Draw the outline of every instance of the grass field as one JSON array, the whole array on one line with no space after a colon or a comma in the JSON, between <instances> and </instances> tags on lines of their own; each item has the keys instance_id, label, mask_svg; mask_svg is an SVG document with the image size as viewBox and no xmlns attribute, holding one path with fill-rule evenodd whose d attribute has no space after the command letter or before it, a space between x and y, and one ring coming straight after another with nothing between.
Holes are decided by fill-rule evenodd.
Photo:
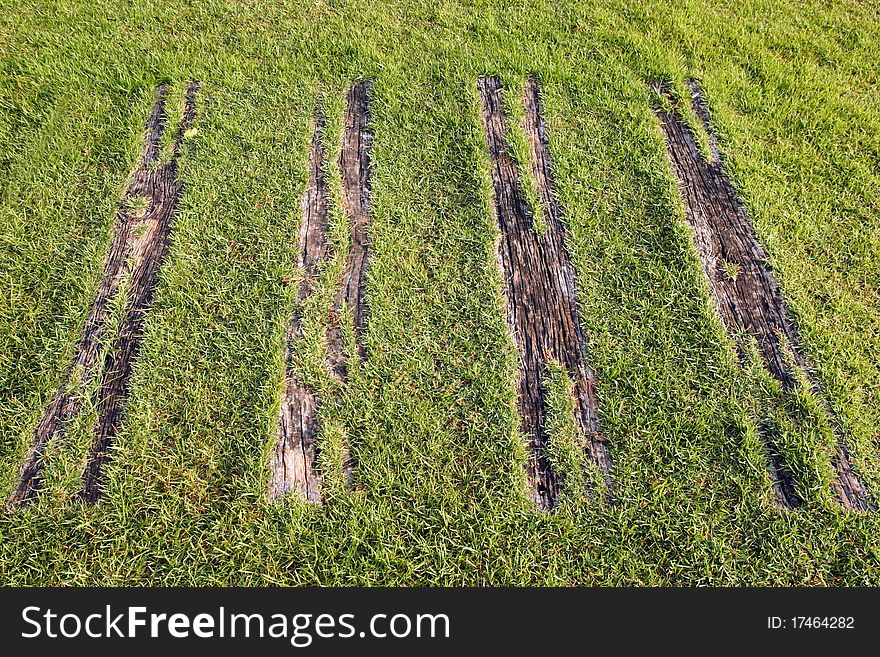
<instances>
[{"instance_id":1,"label":"grass field","mask_svg":"<svg viewBox=\"0 0 880 657\"><path fill-rule=\"evenodd\" d=\"M199 80L198 113L180 163L185 190L135 366L124 428L107 469L104 498L94 507L76 501L95 411L87 407L47 453L43 492L37 504L0 513L0 582L7 585L702 585L880 585L880 515L842 511L830 495L832 429L813 394L784 391L757 366L743 368L711 304L647 87L650 81L699 79L712 113L727 171L746 205L796 320L808 359L855 464L877 503L880 490L880 9L868 0L620 3L609 0L468 3L233 0L224 1L0 0L0 495L8 497L43 410L58 390L100 281L114 216L137 156L157 85L167 83L176 103L189 80ZM514 388L518 357L507 329L495 250L498 234L476 80L498 74L513 95L531 74L540 80L558 195L565 214L603 431L610 444L615 488L606 499L570 484L553 513L537 511L528 498ZM309 301L295 355L295 370L322 398L320 444L328 464L348 445L356 461L354 490L328 465L324 505L267 500L268 460L282 386L285 326L294 302L296 246L313 114L319 94L328 120L328 144L339 140L346 89L358 79L372 79L372 214L365 361L355 362L344 387L327 373L321 344L348 237L337 203L331 210L333 252ZM805 506L793 512L776 508L757 426L774 425ZM585 474L579 454L561 441L551 456L573 482Z\"/></svg>"}]
</instances>

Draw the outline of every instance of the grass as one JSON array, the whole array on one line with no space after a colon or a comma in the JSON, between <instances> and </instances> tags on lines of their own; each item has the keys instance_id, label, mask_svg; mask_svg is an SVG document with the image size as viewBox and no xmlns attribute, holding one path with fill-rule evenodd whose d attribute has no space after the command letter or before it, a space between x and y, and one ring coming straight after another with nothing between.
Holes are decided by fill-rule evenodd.
<instances>
[{"instance_id":1,"label":"grass","mask_svg":"<svg viewBox=\"0 0 880 657\"><path fill-rule=\"evenodd\" d=\"M140 135L158 84L201 80L197 121L181 163L187 185L135 371L125 427L108 470L107 496L95 509L69 503L85 436L72 431L46 497L31 508L0 516L0 581L9 585L595 584L880 585L878 515L844 514L829 497L830 429L815 402L802 390L785 399L755 366L742 368L711 307L646 87L651 80L701 80L728 171L747 206L798 323L813 371L840 423L854 462L876 496L880 490L880 93L880 17L871 2L700 1L473 3L219 0L201 2L1 0L0 10L0 494L10 491L33 428L61 381L100 278L114 213L140 149ZM478 75L500 75L511 86L535 74L541 83L557 189L567 220L592 368L597 372L602 428L613 447L615 489L611 502L571 494L553 515L529 507L513 389L517 364L501 301L488 166L475 83ZM266 503L266 455L280 395L284 325L294 300L295 248L312 118L319 92L328 118L328 154L337 148L346 88L361 77L373 79L374 161L367 361L355 366L344 389L324 373L321 338L348 238L334 189L333 253L309 306L295 367L323 397L321 439L329 469L328 502L318 509L293 501ZM769 421L783 433L785 457L801 478L806 507L791 514L776 510L756 427ZM346 447L357 459L355 492L346 493L337 466ZM554 454L571 480L586 476L563 437ZM564 408L559 380L553 408Z\"/></svg>"}]
</instances>

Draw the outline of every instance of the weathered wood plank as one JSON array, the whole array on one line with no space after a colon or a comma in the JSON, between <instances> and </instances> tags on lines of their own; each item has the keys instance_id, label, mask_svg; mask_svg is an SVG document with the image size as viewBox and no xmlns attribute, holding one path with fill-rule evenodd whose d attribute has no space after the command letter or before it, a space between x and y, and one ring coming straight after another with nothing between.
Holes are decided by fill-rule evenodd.
<instances>
[{"instance_id":1,"label":"weathered wood plank","mask_svg":"<svg viewBox=\"0 0 880 657\"><path fill-rule=\"evenodd\" d=\"M324 168L325 154L323 144L326 121L319 109L316 116L309 155L307 188L301 204L302 214L299 235L299 265L303 275L296 296L296 303L287 326L285 353L285 381L277 428L275 447L271 456L271 478L269 495L271 500L294 491L303 499L317 504L321 504L321 476L317 461L318 401L314 393L296 379L292 361L295 342L302 337L301 305L311 294L313 285L319 274L319 266L328 255L328 189Z\"/></svg>"},{"instance_id":2,"label":"weathered wood plank","mask_svg":"<svg viewBox=\"0 0 880 657\"><path fill-rule=\"evenodd\" d=\"M100 476L103 468L110 458L110 450L119 433L130 392L130 380L133 364L141 347L144 322L155 292L158 272L168 251L172 226L184 185L179 176L178 162L186 132L195 120L195 98L200 84L193 82L187 87L182 119L174 136L170 161L162 163L158 159L157 144L167 121L164 105L164 93L161 102L159 130L155 140L150 139L149 153L134 172L125 195L125 201L143 200L146 206L141 212L130 209L131 205L124 202L117 213L117 225L124 236L120 273L127 279L125 311L116 336L106 353L97 401L98 417L89 458L83 473L81 498L88 503L95 503L101 495Z\"/></svg>"},{"instance_id":3,"label":"weathered wood plank","mask_svg":"<svg viewBox=\"0 0 880 657\"><path fill-rule=\"evenodd\" d=\"M692 229L695 243L720 319L742 353L745 346L739 338L742 332L754 339L767 371L788 390L796 386L797 378L794 367L803 372L821 396L818 386L810 375L796 327L777 280L769 264L767 253L757 239L750 219L724 171L708 106L695 81L688 81L695 113L709 134L710 159L704 158L700 152L694 134L677 111L668 111L657 103L654 108L666 139L668 155L676 175L684 202L686 217ZM833 487L840 504L847 509L866 510L870 508L868 492L852 467L835 420L825 405L837 433L837 444L833 459L837 476ZM803 504L795 491L793 478L777 448L772 434L765 426L759 429L766 447L777 503L784 508L795 508ZM677 99L668 85L657 83L652 86L659 96L675 106Z\"/></svg>"},{"instance_id":4,"label":"weathered wood plank","mask_svg":"<svg viewBox=\"0 0 880 657\"><path fill-rule=\"evenodd\" d=\"M369 204L372 133L369 126L371 120L369 107L372 85L370 81L362 81L352 86L348 94L343 137L338 163L342 178L343 210L350 224L350 244L338 294L333 305L332 311L334 320L328 331L328 365L331 372L341 381L346 381L348 376L348 366L343 343L343 330L339 319L344 307L353 314L355 337L359 356L363 358L367 355L362 340L368 309L365 292L369 252L369 232L371 217Z\"/></svg>"},{"instance_id":5,"label":"weathered wood plank","mask_svg":"<svg viewBox=\"0 0 880 657\"><path fill-rule=\"evenodd\" d=\"M327 363L331 374L344 383L348 380L349 368L344 346L341 315L345 307L352 313L357 356L362 360L367 356L363 336L368 314L366 287L369 259L371 214L369 205L372 141L370 102L372 83L368 80L353 84L348 94L342 142L338 163L342 179L343 211L350 224L350 244L338 294L332 308L332 320L327 332ZM352 482L355 464L349 449L344 449L343 478L348 482Z\"/></svg>"},{"instance_id":6,"label":"weathered wood plank","mask_svg":"<svg viewBox=\"0 0 880 657\"><path fill-rule=\"evenodd\" d=\"M588 454L609 478L610 458L606 441L599 431L594 377L585 360L586 340L579 318L574 271L566 245L566 230L560 205L555 197L546 131L540 111L540 101L536 80L529 79L524 99L525 119L524 127L529 143L530 166L538 186L545 226L542 232L537 231L531 209L524 197L521 175L507 147L507 128L503 113L501 80L494 77L480 77L478 82L485 136L490 155L495 213L501 233L498 249L498 259L504 279L504 293L509 327L519 351L520 367L516 385L522 432L527 436L529 452L527 474L536 504L545 511L553 508L558 499L559 481L545 453L548 442L545 425L547 412L543 380L548 362L554 361L563 365L574 379L575 405L578 427L586 439Z\"/></svg>"}]
</instances>

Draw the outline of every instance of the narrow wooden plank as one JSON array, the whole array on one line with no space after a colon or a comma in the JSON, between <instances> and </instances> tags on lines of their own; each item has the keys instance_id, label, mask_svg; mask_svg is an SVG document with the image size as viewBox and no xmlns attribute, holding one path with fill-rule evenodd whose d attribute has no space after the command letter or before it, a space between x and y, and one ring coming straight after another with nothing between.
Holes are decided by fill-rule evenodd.
<instances>
[{"instance_id":1,"label":"narrow wooden plank","mask_svg":"<svg viewBox=\"0 0 880 657\"><path fill-rule=\"evenodd\" d=\"M598 430L598 417L595 395L595 379L585 360L585 337L580 322L576 294L575 275L565 243L566 230L560 206L554 194L549 152L536 81L529 80L524 100L526 133L530 147L530 166L537 182L546 228L539 234L523 192L521 175L507 147L507 128L503 113L501 80L494 77L480 77L477 86L482 102L482 119L490 157L495 212L501 234L498 249L498 259L504 279L504 292L509 327L519 351L520 365L516 386L522 432L527 436L529 452L527 472L535 503L543 510L551 510L558 500L559 481L545 453L548 442L546 427L547 410L543 380L548 362L554 361L563 365L574 379L577 423L588 444L587 453L609 477L610 459L606 442Z\"/></svg>"},{"instance_id":2,"label":"narrow wooden plank","mask_svg":"<svg viewBox=\"0 0 880 657\"><path fill-rule=\"evenodd\" d=\"M339 317L345 307L353 313L355 335L359 357L363 358L367 355L362 340L368 309L365 293L369 252L369 232L371 217L369 204L372 133L369 126L371 120L369 107L372 85L370 81L362 81L352 86L348 94L342 145L338 162L342 178L343 210L350 224L350 245L339 291L333 306L334 321L328 331L328 363L330 371L341 381L346 381L348 376L348 366L342 338L343 332Z\"/></svg>"},{"instance_id":3,"label":"narrow wooden plank","mask_svg":"<svg viewBox=\"0 0 880 657\"><path fill-rule=\"evenodd\" d=\"M743 333L753 338L768 372L789 391L797 385L796 368L812 381L815 391L820 392L807 367L798 333L764 249L756 237L750 218L727 177L721 160L708 106L695 81L688 81L695 113L708 132L711 157L707 160L700 152L694 134L678 112L665 110L659 103L654 107L666 139L668 155L676 175L699 256L722 322L742 353L745 346L738 337ZM871 508L867 489L854 471L837 429L837 442L833 465L838 473L833 488L840 503L846 509L866 510ZM784 508L796 508L803 503L795 492L793 478L777 448L772 433L764 426L761 432L768 454L777 503ZM659 96L675 107L677 99L668 85L657 83L652 86ZM833 426L838 425L828 410Z\"/></svg>"},{"instance_id":4,"label":"narrow wooden plank","mask_svg":"<svg viewBox=\"0 0 880 657\"><path fill-rule=\"evenodd\" d=\"M338 294L332 307L332 320L327 332L327 362L330 373L343 383L348 380L349 368L344 346L341 315L345 307L353 314L353 325L358 356L362 361L367 356L363 338L368 312L366 285L369 261L371 215L369 202L372 141L370 102L372 83L368 80L355 83L348 92L342 144L338 164L342 178L343 210L350 224L350 244ZM350 453L346 448L343 465L343 477L348 482L352 482L355 464Z\"/></svg>"},{"instance_id":5,"label":"narrow wooden plank","mask_svg":"<svg viewBox=\"0 0 880 657\"><path fill-rule=\"evenodd\" d=\"M121 283L127 274L127 263L135 237L136 227L145 219L126 209L126 202L145 195L148 173L159 158L159 145L167 119L165 109L167 89L163 84L156 91L157 98L144 129L144 146L140 157L130 178L131 182L115 218L113 238L105 260L104 271L72 360L62 378L62 383L53 400L45 410L35 430L33 442L24 460L16 487L7 502L7 507L17 507L34 501L38 495L44 463L43 456L48 445L62 436L67 423L77 416L82 406L81 392L91 387L98 370L98 363L112 299L116 297ZM75 376L77 385L72 384Z\"/></svg>"},{"instance_id":6,"label":"narrow wooden plank","mask_svg":"<svg viewBox=\"0 0 880 657\"><path fill-rule=\"evenodd\" d=\"M271 500L293 491L303 499L316 504L321 504L321 477L317 461L318 401L314 393L296 379L292 361L295 342L302 337L301 305L311 294L313 285L319 274L319 267L328 255L327 233L328 229L327 181L324 169L325 154L323 144L326 121L319 108L316 116L309 156L307 189L301 204L302 214L299 236L299 264L303 275L296 297L296 305L287 326L285 353L286 375L277 429L275 448L272 453L270 466L272 474L269 495Z\"/></svg>"},{"instance_id":7,"label":"narrow wooden plank","mask_svg":"<svg viewBox=\"0 0 880 657\"><path fill-rule=\"evenodd\" d=\"M150 135L148 154L135 169L116 219L117 232L124 237L119 254L121 258L120 274L128 279L125 310L120 326L105 357L97 401L98 417L89 458L83 473L81 498L88 503L95 503L100 497L100 477L102 469L109 460L111 448L119 433L130 391L130 375L142 342L143 325L154 295L158 272L168 251L172 226L184 185L178 175L178 162L186 132L192 125L196 113L195 98L200 84L193 82L187 87L182 118L173 140L171 159L167 162L159 162L157 144L167 123L164 92L160 100L158 127L154 139ZM140 211L129 209L140 199L146 206Z\"/></svg>"}]
</instances>

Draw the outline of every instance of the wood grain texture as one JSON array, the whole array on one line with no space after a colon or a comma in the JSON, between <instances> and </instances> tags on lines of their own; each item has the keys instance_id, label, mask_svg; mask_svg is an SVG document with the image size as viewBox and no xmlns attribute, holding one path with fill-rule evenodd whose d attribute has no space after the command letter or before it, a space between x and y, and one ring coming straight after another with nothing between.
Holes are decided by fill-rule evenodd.
<instances>
[{"instance_id":1,"label":"wood grain texture","mask_svg":"<svg viewBox=\"0 0 880 657\"><path fill-rule=\"evenodd\" d=\"M529 455L527 473L535 502L540 509L550 510L558 501L559 481L545 453L548 442L546 431L547 410L544 383L547 365L551 360L564 366L574 381L575 410L578 427L587 445L588 456L602 469L609 484L610 458L606 441L599 431L594 377L585 360L586 339L580 323L574 273L566 245L566 230L560 205L555 197L546 131L541 114L537 83L533 78L528 81L524 98L525 120L524 128L529 144L530 167L537 183L545 225L543 232L537 232L531 208L525 200L520 173L508 149L506 124L503 112L501 80L494 77L480 77L477 84L482 103L482 118L490 159L495 212L501 234L497 254L504 281L504 294L509 328L518 348L520 363L516 386L521 429L528 439Z\"/></svg>"},{"instance_id":2,"label":"wood grain texture","mask_svg":"<svg viewBox=\"0 0 880 657\"><path fill-rule=\"evenodd\" d=\"M159 104L159 120L148 128L146 156L134 172L125 195L125 200L143 199L147 205L142 211L133 211L125 201L117 212L116 222L118 236L123 240L121 273L127 281L124 313L118 331L105 355L102 376L97 398L98 418L88 461L83 472L81 498L88 503L95 503L101 495L100 478L102 469L109 460L111 447L119 434L126 404L130 394L130 380L133 364L141 347L144 322L156 288L158 272L168 251L172 225L184 186L178 175L178 162L186 132L195 120L195 98L200 84L193 82L187 87L182 118L173 139L171 156L168 162L161 162L158 157L158 142L167 123L164 93Z\"/></svg>"},{"instance_id":3,"label":"wood grain texture","mask_svg":"<svg viewBox=\"0 0 880 657\"><path fill-rule=\"evenodd\" d=\"M317 504L321 504L321 477L317 461L318 456L317 447L318 423L317 418L318 400L313 392L297 380L293 367L293 355L296 341L302 337L301 305L311 294L313 285L319 274L319 267L328 255L328 191L324 165L325 155L323 142L326 120L319 111L316 116L309 156L307 189L302 201L302 218L300 226L298 263L303 275L296 296L296 303L287 326L285 353L285 380L277 428L275 447L271 455L270 499L275 499L293 491L302 499Z\"/></svg>"},{"instance_id":4,"label":"wood grain texture","mask_svg":"<svg viewBox=\"0 0 880 657\"><path fill-rule=\"evenodd\" d=\"M152 235L162 232L168 222L179 191L176 179L169 181L166 175L153 172L160 155L160 142L167 120L165 109L167 89L164 85L157 88L157 98L145 127L143 149L115 218L113 237L106 258L102 277L72 360L62 378L62 383L53 400L45 410L35 430L33 442L25 457L17 484L7 502L7 507L21 506L36 499L40 485L46 447L63 434L66 424L78 415L82 406L82 392L90 388L100 370L99 362L112 300L116 298L124 281L130 280L132 290L146 282L143 276L132 276L131 260L136 259L143 262L140 272L148 271L155 263L148 245ZM119 412L117 400L102 396L101 419L105 426L113 424ZM108 356L103 365L112 367L116 377L125 372L119 370L122 362ZM129 202L144 198L149 206L140 212L129 209ZM106 374L102 377L101 392L106 393L116 379ZM173 148L174 160L179 154L183 126ZM130 332L138 327L130 320L122 325L122 331ZM194 95L197 84L190 88Z\"/></svg>"},{"instance_id":5,"label":"wood grain texture","mask_svg":"<svg viewBox=\"0 0 880 657\"><path fill-rule=\"evenodd\" d=\"M327 360L329 372L344 384L348 379L349 368L344 346L341 316L345 307L352 313L355 340L358 357L363 360L367 355L363 340L368 311L366 287L369 256L371 215L369 202L372 141L370 102L372 83L368 80L355 83L348 92L341 148L338 163L342 181L343 211L350 225L350 243L338 293L333 304L330 323L327 333ZM349 450L345 448L342 468L345 481L352 483L355 464Z\"/></svg>"},{"instance_id":6,"label":"wood grain texture","mask_svg":"<svg viewBox=\"0 0 880 657\"><path fill-rule=\"evenodd\" d=\"M359 356L363 359L366 355L362 340L367 314L367 305L365 293L369 251L369 232L371 217L369 204L372 133L369 126L371 120L369 107L372 85L370 81L362 81L352 86L348 94L342 142L338 163L342 179L343 211L350 225L350 244L339 290L332 309L333 321L328 331L328 365L331 373L341 381L346 381L348 376L348 366L343 343L343 333L340 317L344 307L353 314L355 338Z\"/></svg>"},{"instance_id":7,"label":"wood grain texture","mask_svg":"<svg viewBox=\"0 0 880 657\"><path fill-rule=\"evenodd\" d=\"M545 250L558 255L551 260L557 270L550 273L556 275L567 303L566 312L572 317L571 332L565 334L565 342L552 352L551 358L564 365L574 383L575 416L580 433L586 444L587 454L599 467L605 476L606 485L610 486L611 459L606 438L599 432L599 423L595 376L586 362L586 337L580 324L575 272L566 245L566 229L561 206L556 196L546 127L541 106L540 93L537 81L534 77L528 79L524 96L524 131L528 139L531 170L537 184L546 229L543 236Z\"/></svg>"},{"instance_id":8,"label":"wood grain texture","mask_svg":"<svg viewBox=\"0 0 880 657\"><path fill-rule=\"evenodd\" d=\"M750 219L724 171L708 106L695 81L689 81L688 86L695 112L709 135L710 159L704 158L700 152L694 134L677 112L665 110L659 103L654 108L666 139L668 155L678 180L687 219L692 229L696 246L720 319L742 354L745 347L740 337L743 333L753 339L768 371L787 391L797 386L796 367L810 379L816 392L821 394L807 367L798 333L764 249L757 239ZM835 494L842 506L849 509L867 510L870 506L867 490L853 469L837 428L837 443L833 459L837 476L834 483ZM767 448L777 501L783 508L796 508L802 503L795 491L792 477L777 448L771 431L762 426L761 434ZM658 96L674 107L677 99L668 85L657 83L652 85ZM825 404L833 426L838 425Z\"/></svg>"}]
</instances>

